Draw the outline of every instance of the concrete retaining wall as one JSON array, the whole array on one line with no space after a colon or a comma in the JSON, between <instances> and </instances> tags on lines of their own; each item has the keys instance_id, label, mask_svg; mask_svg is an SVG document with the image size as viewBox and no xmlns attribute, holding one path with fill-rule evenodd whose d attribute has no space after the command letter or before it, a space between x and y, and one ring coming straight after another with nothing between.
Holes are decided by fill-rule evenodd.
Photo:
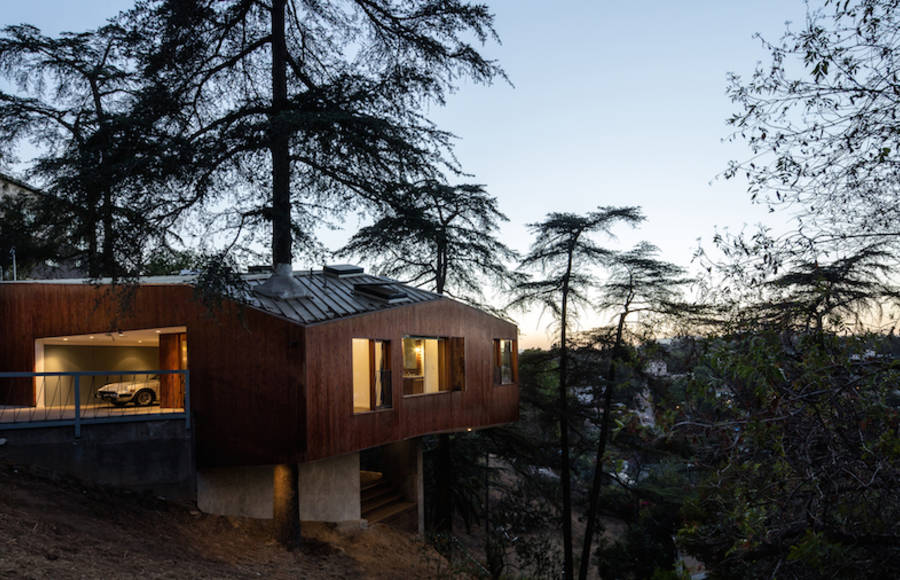
<instances>
[{"instance_id":1,"label":"concrete retaining wall","mask_svg":"<svg viewBox=\"0 0 900 580\"><path fill-rule=\"evenodd\" d=\"M0 448L0 462L20 466L31 471L52 477L69 476L89 484L150 491L178 501L190 501L194 499L195 473L191 432L186 429L185 422L181 420L168 420L82 425L81 438L76 438L72 426L6 430L0 424L0 438L7 440Z\"/></svg>"}]
</instances>

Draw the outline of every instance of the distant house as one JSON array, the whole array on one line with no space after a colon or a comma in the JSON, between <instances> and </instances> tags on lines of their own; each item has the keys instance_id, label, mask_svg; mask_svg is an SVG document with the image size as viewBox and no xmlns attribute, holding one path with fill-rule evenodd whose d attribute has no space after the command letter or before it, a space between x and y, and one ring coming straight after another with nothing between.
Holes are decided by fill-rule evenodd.
<instances>
[{"instance_id":1,"label":"distant house","mask_svg":"<svg viewBox=\"0 0 900 580\"><path fill-rule=\"evenodd\" d=\"M303 296L285 299L267 297L255 291L267 275L247 275L245 294L210 311L196 299L191 276L145 279L127 292L126 308L109 285L71 281L0 283L0 372L35 372L34 377L0 376L0 435L9 439L8 453L28 430L4 431L4 408L37 429L40 417L63 420L49 411L76 406L84 439L99 428L114 432L110 422L179 420L190 432L164 435L162 439L191 441L190 464L198 507L212 513L267 518L272 516L272 466L292 462L300 465L300 513L303 520L348 521L407 518L413 528L422 528L421 435L470 430L518 420L517 329L513 324L457 301L363 272L361 268L340 266L292 274L303 288ZM108 473L122 466L151 479L174 462L185 463L184 453L146 445L126 458L104 436L94 436L95 459ZM90 474L91 466L78 465L79 475Z\"/></svg>"},{"instance_id":2,"label":"distant house","mask_svg":"<svg viewBox=\"0 0 900 580\"><path fill-rule=\"evenodd\" d=\"M3 173L0 173L0 198L8 196L27 194L36 194L38 190L23 182Z\"/></svg>"}]
</instances>

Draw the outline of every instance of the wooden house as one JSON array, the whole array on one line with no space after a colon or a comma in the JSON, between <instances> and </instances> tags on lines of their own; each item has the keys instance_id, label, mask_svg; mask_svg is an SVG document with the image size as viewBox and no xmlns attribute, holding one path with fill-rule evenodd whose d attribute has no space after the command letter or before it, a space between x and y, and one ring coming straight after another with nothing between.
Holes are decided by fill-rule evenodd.
<instances>
[{"instance_id":1,"label":"wooden house","mask_svg":"<svg viewBox=\"0 0 900 580\"><path fill-rule=\"evenodd\" d=\"M110 375L157 368L186 370L187 384L176 376L161 376L151 399L158 411L189 409L196 451L196 498L202 510L224 514L271 518L273 465L295 463L300 465L300 512L305 520L354 521L367 516L359 494L365 494L366 473L383 473L397 496L419 508L413 511L421 528L421 435L478 429L518 420L516 325L459 302L364 272L360 267L336 266L292 274L304 289L298 298L272 298L255 291L267 275L245 275L245 287L231 298L210 305L198 300L191 276L143 279L137 286L125 288L79 281L32 281L0 284L0 371L109 371ZM0 405L42 407L66 396L66 385L16 379L0 389ZM99 385L79 391L86 405Z\"/></svg>"}]
</instances>

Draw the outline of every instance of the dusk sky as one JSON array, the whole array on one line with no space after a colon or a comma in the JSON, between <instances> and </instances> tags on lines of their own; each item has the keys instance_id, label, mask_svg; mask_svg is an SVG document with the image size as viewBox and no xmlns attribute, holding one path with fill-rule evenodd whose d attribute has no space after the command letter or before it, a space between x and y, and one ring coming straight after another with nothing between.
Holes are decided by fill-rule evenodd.
<instances>
[{"instance_id":1,"label":"dusk sky","mask_svg":"<svg viewBox=\"0 0 900 580\"><path fill-rule=\"evenodd\" d=\"M664 257L688 268L699 237L708 246L715 227L739 231L743 225L773 219L763 207L750 205L744 182L716 179L731 159L746 159L750 154L743 145L722 143L729 132L724 120L735 110L725 94L727 72L750 74L756 62L767 58L755 31L775 41L789 20L801 25L806 11L800 0L750 0L742 2L641 0L628 2L494 0L487 3L493 9L502 45L488 45L484 51L503 65L514 87L501 82L489 87L463 85L444 108L429 112L440 127L459 135L456 155L473 182L485 184L510 219L501 232L507 244L524 253L531 242L525 224L541 220L549 211L586 212L600 205L640 205L648 219L636 232L620 229L618 239L608 246L623 249L644 238L662 248ZM133 2L122 0L33 0L29 2L2 0L2 24L29 22L49 34L93 27ZM535 315L519 318L523 346L546 344L547 336ZM783 224L787 216L775 215L773 225ZM344 238L336 236L325 241L336 246ZM581 324L587 328L602 320L589 319ZM347 224L352 229L360 223L351 217Z\"/></svg>"}]
</instances>

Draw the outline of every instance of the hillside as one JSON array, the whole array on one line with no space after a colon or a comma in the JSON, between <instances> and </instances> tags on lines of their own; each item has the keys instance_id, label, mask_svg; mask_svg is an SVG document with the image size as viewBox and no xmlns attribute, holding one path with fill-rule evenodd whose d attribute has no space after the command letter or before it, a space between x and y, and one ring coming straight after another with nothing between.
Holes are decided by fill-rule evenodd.
<instances>
[{"instance_id":1,"label":"hillside","mask_svg":"<svg viewBox=\"0 0 900 580\"><path fill-rule=\"evenodd\" d=\"M49 481L3 466L0 470L0 578L218 578L408 578L449 576L448 562L414 536L379 524L364 530L340 531L327 524L304 525L305 546L299 553L287 553L271 540L268 524L257 520L212 516L153 497L81 486L72 482Z\"/></svg>"}]
</instances>

